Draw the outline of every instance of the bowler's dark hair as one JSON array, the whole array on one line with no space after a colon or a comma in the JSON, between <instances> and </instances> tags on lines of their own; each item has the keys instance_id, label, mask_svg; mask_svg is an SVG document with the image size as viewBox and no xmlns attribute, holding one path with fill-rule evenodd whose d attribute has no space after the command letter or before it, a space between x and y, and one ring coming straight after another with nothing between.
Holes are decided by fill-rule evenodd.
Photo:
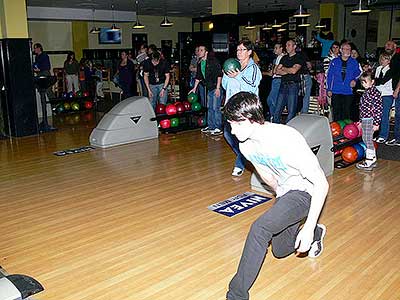
<instances>
[{"instance_id":1,"label":"bowler's dark hair","mask_svg":"<svg viewBox=\"0 0 400 300\"><path fill-rule=\"evenodd\" d=\"M151 59L154 59L156 61L160 60L160 58L161 56L159 52L157 51L158 52L154 52L150 55Z\"/></svg>"},{"instance_id":2,"label":"bowler's dark hair","mask_svg":"<svg viewBox=\"0 0 400 300\"><path fill-rule=\"evenodd\" d=\"M370 71L366 71L362 73L360 77L360 80L363 81L363 79L370 78L372 80L376 79L375 78L374 73L373 73Z\"/></svg>"},{"instance_id":3,"label":"bowler's dark hair","mask_svg":"<svg viewBox=\"0 0 400 300\"><path fill-rule=\"evenodd\" d=\"M256 122L263 125L265 121L263 113L263 108L261 102L258 97L254 94L249 92L239 92L230 98L223 110L223 114L228 121L243 121L247 119L251 122Z\"/></svg>"},{"instance_id":4,"label":"bowler's dark hair","mask_svg":"<svg viewBox=\"0 0 400 300\"><path fill-rule=\"evenodd\" d=\"M41 51L42 52L43 52L43 48L41 44L39 43L35 43L33 47L35 48L39 48Z\"/></svg>"}]
</instances>

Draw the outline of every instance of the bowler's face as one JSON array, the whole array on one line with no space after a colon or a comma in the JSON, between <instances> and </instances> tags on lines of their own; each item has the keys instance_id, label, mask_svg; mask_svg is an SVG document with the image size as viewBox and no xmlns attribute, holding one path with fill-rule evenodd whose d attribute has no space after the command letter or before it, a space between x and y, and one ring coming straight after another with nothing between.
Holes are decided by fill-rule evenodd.
<instances>
[{"instance_id":1,"label":"bowler's face","mask_svg":"<svg viewBox=\"0 0 400 300\"><path fill-rule=\"evenodd\" d=\"M254 128L253 124L247 119L243 121L229 121L229 122L231 126L231 133L236 136L239 141L243 142L250 138L251 135L253 134Z\"/></svg>"}]
</instances>

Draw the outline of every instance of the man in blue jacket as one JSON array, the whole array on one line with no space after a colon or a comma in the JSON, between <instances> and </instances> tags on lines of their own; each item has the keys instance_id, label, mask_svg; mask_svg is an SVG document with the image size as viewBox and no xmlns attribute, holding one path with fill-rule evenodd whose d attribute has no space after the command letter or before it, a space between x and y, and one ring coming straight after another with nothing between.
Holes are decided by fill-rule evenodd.
<instances>
[{"instance_id":1,"label":"man in blue jacket","mask_svg":"<svg viewBox=\"0 0 400 300\"><path fill-rule=\"evenodd\" d=\"M333 121L348 119L350 119L350 112L353 99L353 93L352 88L355 86L357 78L360 76L361 72L358 61L351 57L351 47L349 43L346 42L341 45L341 55L331 61L327 75L327 94L331 99L333 111Z\"/></svg>"}]
</instances>

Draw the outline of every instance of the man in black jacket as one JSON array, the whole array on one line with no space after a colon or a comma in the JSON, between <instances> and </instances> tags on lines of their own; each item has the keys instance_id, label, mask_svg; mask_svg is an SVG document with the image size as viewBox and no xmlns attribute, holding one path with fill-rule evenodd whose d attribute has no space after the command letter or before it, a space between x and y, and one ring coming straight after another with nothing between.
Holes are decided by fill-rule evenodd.
<instances>
[{"instance_id":1,"label":"man in black jacket","mask_svg":"<svg viewBox=\"0 0 400 300\"><path fill-rule=\"evenodd\" d=\"M218 61L214 56L209 55L208 48L204 45L199 45L198 49L199 61L197 67L196 78L194 88L188 93L195 93L199 84L201 83L205 86L206 90L207 105L208 109L207 122L208 126L202 129L202 132L206 132L212 135L219 135L223 134L222 127L222 115L220 110L222 98L221 82L222 80L222 71L221 66Z\"/></svg>"}]
</instances>

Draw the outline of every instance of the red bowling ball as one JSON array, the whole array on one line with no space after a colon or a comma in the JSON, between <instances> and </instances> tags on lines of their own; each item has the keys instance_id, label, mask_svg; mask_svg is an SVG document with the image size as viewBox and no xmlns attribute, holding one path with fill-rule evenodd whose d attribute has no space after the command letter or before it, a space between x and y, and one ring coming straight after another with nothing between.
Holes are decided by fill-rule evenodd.
<instances>
[{"instance_id":1,"label":"red bowling ball","mask_svg":"<svg viewBox=\"0 0 400 300\"><path fill-rule=\"evenodd\" d=\"M160 126L164 129L170 128L171 124L171 121L168 119L164 119L160 121Z\"/></svg>"},{"instance_id":2,"label":"red bowling ball","mask_svg":"<svg viewBox=\"0 0 400 300\"><path fill-rule=\"evenodd\" d=\"M340 135L341 133L341 127L339 123L335 122L331 122L330 125L333 138L334 137L336 137Z\"/></svg>"},{"instance_id":3,"label":"red bowling ball","mask_svg":"<svg viewBox=\"0 0 400 300\"><path fill-rule=\"evenodd\" d=\"M191 109L191 103L187 101L183 101L185 102L182 102L184 106L185 110L186 111L190 111Z\"/></svg>"},{"instance_id":4,"label":"red bowling ball","mask_svg":"<svg viewBox=\"0 0 400 300\"><path fill-rule=\"evenodd\" d=\"M178 114L181 114L185 112L185 108L183 104L181 102L177 102L175 103L176 109Z\"/></svg>"},{"instance_id":5,"label":"red bowling ball","mask_svg":"<svg viewBox=\"0 0 400 300\"><path fill-rule=\"evenodd\" d=\"M173 115L177 113L177 110L175 105L173 104L168 104L166 107L166 114L169 115Z\"/></svg>"},{"instance_id":6,"label":"red bowling ball","mask_svg":"<svg viewBox=\"0 0 400 300\"><path fill-rule=\"evenodd\" d=\"M350 146L344 148L342 154L341 153L342 158L345 162L352 163L356 161L358 156L358 152L357 151L354 147Z\"/></svg>"},{"instance_id":7,"label":"red bowling ball","mask_svg":"<svg viewBox=\"0 0 400 300\"><path fill-rule=\"evenodd\" d=\"M156 107L156 114L165 114L166 110L166 108L164 104L157 104Z\"/></svg>"},{"instance_id":8,"label":"red bowling ball","mask_svg":"<svg viewBox=\"0 0 400 300\"><path fill-rule=\"evenodd\" d=\"M346 125L345 126L343 130L343 135L347 138L351 140L357 138L359 134L359 131L357 127L354 123Z\"/></svg>"}]
</instances>

